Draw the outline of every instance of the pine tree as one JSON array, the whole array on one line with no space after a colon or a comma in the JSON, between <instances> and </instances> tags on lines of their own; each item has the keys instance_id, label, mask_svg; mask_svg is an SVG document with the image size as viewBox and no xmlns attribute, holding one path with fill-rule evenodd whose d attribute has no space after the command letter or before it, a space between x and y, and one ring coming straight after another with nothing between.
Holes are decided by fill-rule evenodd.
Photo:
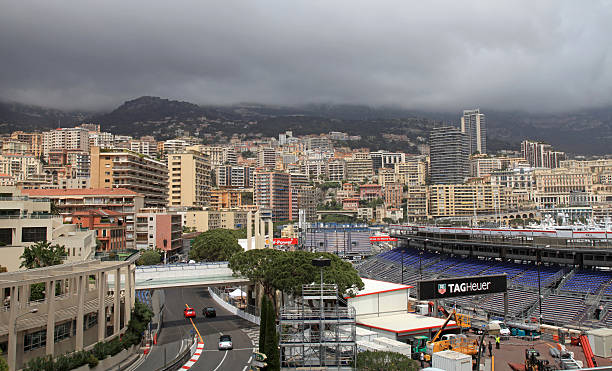
<instances>
[{"instance_id":1,"label":"pine tree","mask_svg":"<svg viewBox=\"0 0 612 371\"><path fill-rule=\"evenodd\" d=\"M266 337L266 333L267 313L267 299L265 295L261 299L260 314L260 318L259 341L259 352L264 353Z\"/></svg>"}]
</instances>

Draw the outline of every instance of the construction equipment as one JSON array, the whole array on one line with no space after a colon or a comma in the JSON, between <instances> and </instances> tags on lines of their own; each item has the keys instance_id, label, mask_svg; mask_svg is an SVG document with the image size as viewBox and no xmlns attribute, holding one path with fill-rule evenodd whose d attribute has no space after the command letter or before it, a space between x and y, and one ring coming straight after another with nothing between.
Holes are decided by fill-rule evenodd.
<instances>
[{"instance_id":1,"label":"construction equipment","mask_svg":"<svg viewBox=\"0 0 612 371\"><path fill-rule=\"evenodd\" d=\"M412 353L412 359L418 360L420 356L420 353L424 353L427 354L427 344L429 340L430 339L426 336L416 336L412 338L411 337L410 342Z\"/></svg>"},{"instance_id":2,"label":"construction equipment","mask_svg":"<svg viewBox=\"0 0 612 371\"><path fill-rule=\"evenodd\" d=\"M581 345L586 359L587 365L590 368L596 367L597 365L590 343L586 334L581 334L580 337L580 343Z\"/></svg>"},{"instance_id":3,"label":"construction equipment","mask_svg":"<svg viewBox=\"0 0 612 371\"><path fill-rule=\"evenodd\" d=\"M452 318L460 328L470 328L470 321L469 316L457 313L454 308L448 315L445 321L433 338L427 344L427 350L430 355L437 352L447 350L451 350L471 355L476 355L478 351L478 344L476 340L470 340L464 336L456 336L450 335L440 339L442 333Z\"/></svg>"},{"instance_id":4,"label":"construction equipment","mask_svg":"<svg viewBox=\"0 0 612 371\"><path fill-rule=\"evenodd\" d=\"M540 359L540 354L536 349L531 348L525 350L525 371L551 371L555 369L549 365L549 361L547 360Z\"/></svg>"}]
</instances>

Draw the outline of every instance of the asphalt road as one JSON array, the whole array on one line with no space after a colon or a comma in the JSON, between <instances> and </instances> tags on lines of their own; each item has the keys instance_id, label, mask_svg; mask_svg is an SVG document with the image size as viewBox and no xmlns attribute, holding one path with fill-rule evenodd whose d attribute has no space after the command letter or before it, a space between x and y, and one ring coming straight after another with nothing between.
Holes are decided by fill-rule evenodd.
<instances>
[{"instance_id":1,"label":"asphalt road","mask_svg":"<svg viewBox=\"0 0 612 371\"><path fill-rule=\"evenodd\" d=\"M251 340L243 330L257 326L234 315L217 305L215 301L210 297L207 288L178 288L166 290L166 304L164 316L164 323L161 335L158 340L158 344L175 344L179 339L189 337L193 328L190 321L184 319L183 310L186 304L196 309L197 314L194 323L203 339L205 347L204 351L192 370L215 371L241 371L245 369L252 354L254 346ZM234 350L226 351L219 351L217 347L220 334L232 336ZM211 306L215 308L217 313L217 318L205 318L202 314L203 307Z\"/></svg>"}]
</instances>

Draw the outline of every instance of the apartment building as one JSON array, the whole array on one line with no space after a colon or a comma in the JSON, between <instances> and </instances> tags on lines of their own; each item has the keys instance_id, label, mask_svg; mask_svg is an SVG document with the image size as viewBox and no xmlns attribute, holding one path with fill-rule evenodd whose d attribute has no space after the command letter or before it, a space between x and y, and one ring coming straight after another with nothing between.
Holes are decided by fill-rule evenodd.
<instances>
[{"instance_id":1,"label":"apartment building","mask_svg":"<svg viewBox=\"0 0 612 371\"><path fill-rule=\"evenodd\" d=\"M222 189L224 190L212 190L210 196L210 209L217 210L223 209L227 209L240 208L242 205L242 191L238 190Z\"/></svg>"},{"instance_id":2,"label":"apartment building","mask_svg":"<svg viewBox=\"0 0 612 371\"><path fill-rule=\"evenodd\" d=\"M17 140L7 139L2 141L2 149L1 153L6 153L23 155L31 153L30 148L30 144L26 142L19 141Z\"/></svg>"},{"instance_id":3,"label":"apartment building","mask_svg":"<svg viewBox=\"0 0 612 371\"><path fill-rule=\"evenodd\" d=\"M42 146L43 137L42 133L33 133L20 131L16 131L11 134L10 139L16 141L24 142L29 144L30 152L28 153L38 158L42 155L43 145Z\"/></svg>"},{"instance_id":4,"label":"apartment building","mask_svg":"<svg viewBox=\"0 0 612 371\"><path fill-rule=\"evenodd\" d=\"M529 162L530 166L534 167L555 168L560 166L561 161L565 159L565 155L563 152L555 151L551 145L536 141L524 140L521 144L521 150L523 158Z\"/></svg>"},{"instance_id":5,"label":"apartment building","mask_svg":"<svg viewBox=\"0 0 612 371\"><path fill-rule=\"evenodd\" d=\"M93 131L89 131L89 141L90 147L96 146L107 149L115 147L115 136L111 133L107 132Z\"/></svg>"},{"instance_id":6,"label":"apartment building","mask_svg":"<svg viewBox=\"0 0 612 371\"><path fill-rule=\"evenodd\" d=\"M216 168L223 165L237 165L237 156L235 151L232 147L220 146L196 145L192 147L187 148L190 149L194 149L209 157L210 162L212 168Z\"/></svg>"},{"instance_id":7,"label":"apartment building","mask_svg":"<svg viewBox=\"0 0 612 371\"><path fill-rule=\"evenodd\" d=\"M395 153L384 151L377 151L375 152L370 152L370 156L372 160L373 164L373 171L375 172L381 168L389 168L393 169L396 164L405 162L405 153Z\"/></svg>"},{"instance_id":8,"label":"apartment building","mask_svg":"<svg viewBox=\"0 0 612 371\"><path fill-rule=\"evenodd\" d=\"M274 170L276 167L276 150L273 148L261 148L257 153L257 167L266 169L270 170Z\"/></svg>"},{"instance_id":9,"label":"apartment building","mask_svg":"<svg viewBox=\"0 0 612 371\"><path fill-rule=\"evenodd\" d=\"M425 219L428 217L429 189L426 185L409 185L404 192L404 196L406 199L406 216L409 221L416 221Z\"/></svg>"},{"instance_id":10,"label":"apartment building","mask_svg":"<svg viewBox=\"0 0 612 371\"><path fill-rule=\"evenodd\" d=\"M394 171L397 175L396 181L410 186L425 185L427 177L427 162L425 156L421 156L417 157L413 157L407 158L404 162L396 163L394 166Z\"/></svg>"},{"instance_id":11,"label":"apartment building","mask_svg":"<svg viewBox=\"0 0 612 371\"><path fill-rule=\"evenodd\" d=\"M123 150L102 150L98 147L91 147L91 187L96 188L122 188L131 190L144 196L144 207L165 207L168 201L168 169L165 163L150 158L146 156Z\"/></svg>"},{"instance_id":12,"label":"apartment building","mask_svg":"<svg viewBox=\"0 0 612 371\"><path fill-rule=\"evenodd\" d=\"M360 200L368 202L383 197L382 188L379 184L366 184L360 186L359 191L359 196Z\"/></svg>"},{"instance_id":13,"label":"apartment building","mask_svg":"<svg viewBox=\"0 0 612 371\"><path fill-rule=\"evenodd\" d=\"M487 183L471 183L467 184L456 184L434 185L430 186L429 191L429 215L435 217L446 217L465 216L467 217L479 214L493 214L507 210L509 202L507 193Z\"/></svg>"},{"instance_id":14,"label":"apartment building","mask_svg":"<svg viewBox=\"0 0 612 371\"><path fill-rule=\"evenodd\" d=\"M82 212L92 209L102 209L117 212L125 215L126 233L125 231L126 243L126 248L135 248L135 238L134 234L135 226L135 213L139 210L144 207L144 196L131 190L119 188L107 189L97 189L26 189L22 190L23 194L28 196L32 199L47 199L53 202L58 212L63 216L70 216L75 213Z\"/></svg>"},{"instance_id":15,"label":"apartment building","mask_svg":"<svg viewBox=\"0 0 612 371\"><path fill-rule=\"evenodd\" d=\"M383 188L383 196L386 207L397 208L401 207L401 204L403 192L403 185L399 183L387 183Z\"/></svg>"},{"instance_id":16,"label":"apartment building","mask_svg":"<svg viewBox=\"0 0 612 371\"><path fill-rule=\"evenodd\" d=\"M240 229L245 227L247 222L247 215L248 211L244 210L197 210L193 211L178 212L182 216L183 224L186 227L194 229L199 232L205 232L209 230L221 228L228 229Z\"/></svg>"},{"instance_id":17,"label":"apartment building","mask_svg":"<svg viewBox=\"0 0 612 371\"><path fill-rule=\"evenodd\" d=\"M68 222L77 225L82 228L89 229L95 232L95 236L99 242L98 251L113 251L126 249L126 231L125 214L110 210L98 209L91 209L87 210L74 212L70 217L64 217L64 222Z\"/></svg>"},{"instance_id":18,"label":"apartment building","mask_svg":"<svg viewBox=\"0 0 612 371\"><path fill-rule=\"evenodd\" d=\"M372 178L374 174L373 169L373 163L371 157L369 157L369 153L365 154L363 153L359 153L350 158L345 159L346 171L346 180L350 182L362 182Z\"/></svg>"},{"instance_id":19,"label":"apartment building","mask_svg":"<svg viewBox=\"0 0 612 371\"><path fill-rule=\"evenodd\" d=\"M136 214L135 240L137 249L158 249L163 251L166 259L173 255L178 254L182 246L182 218L180 214L176 213L168 213L161 209L144 209L145 211Z\"/></svg>"},{"instance_id":20,"label":"apartment building","mask_svg":"<svg viewBox=\"0 0 612 371\"><path fill-rule=\"evenodd\" d=\"M327 176L330 181L343 181L346 176L346 166L344 160L338 159L334 159L336 160L331 160L327 162Z\"/></svg>"},{"instance_id":21,"label":"apartment building","mask_svg":"<svg viewBox=\"0 0 612 371\"><path fill-rule=\"evenodd\" d=\"M244 188L250 188L253 184L253 178L255 169L253 167L229 165L222 165L215 168L216 180L216 185L219 187Z\"/></svg>"},{"instance_id":22,"label":"apartment building","mask_svg":"<svg viewBox=\"0 0 612 371\"><path fill-rule=\"evenodd\" d=\"M446 126L441 126L432 128L430 136L430 178L432 184L447 184L462 183L469 174L469 160L467 136L454 127Z\"/></svg>"},{"instance_id":23,"label":"apartment building","mask_svg":"<svg viewBox=\"0 0 612 371\"><path fill-rule=\"evenodd\" d=\"M466 135L468 146L468 154L471 155L476 153L483 154L487 154L486 123L485 115L481 113L479 109L473 109L471 110L464 110L461 119L461 132Z\"/></svg>"},{"instance_id":24,"label":"apartment building","mask_svg":"<svg viewBox=\"0 0 612 371\"><path fill-rule=\"evenodd\" d=\"M162 143L163 150L166 154L170 154L181 153L185 152L186 148L190 146L190 144L184 140L178 139L171 139Z\"/></svg>"},{"instance_id":25,"label":"apartment building","mask_svg":"<svg viewBox=\"0 0 612 371\"><path fill-rule=\"evenodd\" d=\"M211 181L211 170L209 158L194 149L179 153L172 153L168 155L168 177L169 191L168 206L175 207L203 207L210 204Z\"/></svg>"},{"instance_id":26,"label":"apartment building","mask_svg":"<svg viewBox=\"0 0 612 371\"><path fill-rule=\"evenodd\" d=\"M28 197L27 192L23 194L14 187L0 187L0 246L0 265L11 271L20 270L21 258L25 247L40 241L48 241L53 244L64 245L68 254L66 260L70 262L89 259L94 255L96 244L94 231L80 231L76 226L63 224L62 217L51 214L51 202L47 199L37 199Z\"/></svg>"},{"instance_id":27,"label":"apartment building","mask_svg":"<svg viewBox=\"0 0 612 371\"><path fill-rule=\"evenodd\" d=\"M290 189L290 174L276 171L257 171L255 174L254 197L254 203L261 209L265 208L271 210L273 221L290 220L290 213L291 194Z\"/></svg>"},{"instance_id":28,"label":"apartment building","mask_svg":"<svg viewBox=\"0 0 612 371\"><path fill-rule=\"evenodd\" d=\"M43 172L43 165L39 158L29 154L12 154L4 153L0 155L0 173L8 175L15 181L23 181Z\"/></svg>"},{"instance_id":29,"label":"apartment building","mask_svg":"<svg viewBox=\"0 0 612 371\"><path fill-rule=\"evenodd\" d=\"M42 139L43 153L44 157L48 158L49 151L57 149L76 150L86 152L90 151L89 140L89 132L85 129L76 127L78 128L62 128L45 132L44 131Z\"/></svg>"}]
</instances>

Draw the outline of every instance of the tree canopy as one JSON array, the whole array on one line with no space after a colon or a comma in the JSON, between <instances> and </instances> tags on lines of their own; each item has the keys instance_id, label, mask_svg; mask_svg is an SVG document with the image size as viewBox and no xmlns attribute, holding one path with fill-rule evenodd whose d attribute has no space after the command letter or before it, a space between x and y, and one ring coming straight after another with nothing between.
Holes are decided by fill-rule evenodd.
<instances>
[{"instance_id":1,"label":"tree canopy","mask_svg":"<svg viewBox=\"0 0 612 371\"><path fill-rule=\"evenodd\" d=\"M140 257L136 262L136 265L155 265L160 263L161 261L161 255L159 251L151 249L148 249L143 251Z\"/></svg>"},{"instance_id":2,"label":"tree canopy","mask_svg":"<svg viewBox=\"0 0 612 371\"><path fill-rule=\"evenodd\" d=\"M242 251L236 236L239 233L226 229L214 229L203 233L194 239L189 254L189 258L198 261L227 261L235 254Z\"/></svg>"},{"instance_id":3,"label":"tree canopy","mask_svg":"<svg viewBox=\"0 0 612 371\"><path fill-rule=\"evenodd\" d=\"M66 257L67 253L64 246L57 245L51 245L49 242L41 241L29 246L26 246L20 258L22 261L19 267L24 267L28 269L39 268L61 264Z\"/></svg>"},{"instance_id":4,"label":"tree canopy","mask_svg":"<svg viewBox=\"0 0 612 371\"><path fill-rule=\"evenodd\" d=\"M326 253L313 253L305 251L282 251L271 249L259 249L240 252L230 259L229 264L235 275L248 277L252 282L261 284L267 296L274 299L275 289L288 294L301 295L302 285L320 281L319 270L312 267L312 259L323 256L331 260L330 268L325 268L323 278L325 283L337 284L339 293L343 295L350 295L363 288L364 284L356 271L350 263L344 261L334 254Z\"/></svg>"},{"instance_id":5,"label":"tree canopy","mask_svg":"<svg viewBox=\"0 0 612 371\"><path fill-rule=\"evenodd\" d=\"M358 353L357 358L357 371L414 371L419 370L418 363L409 357L402 354L393 352L367 351Z\"/></svg>"}]
</instances>

